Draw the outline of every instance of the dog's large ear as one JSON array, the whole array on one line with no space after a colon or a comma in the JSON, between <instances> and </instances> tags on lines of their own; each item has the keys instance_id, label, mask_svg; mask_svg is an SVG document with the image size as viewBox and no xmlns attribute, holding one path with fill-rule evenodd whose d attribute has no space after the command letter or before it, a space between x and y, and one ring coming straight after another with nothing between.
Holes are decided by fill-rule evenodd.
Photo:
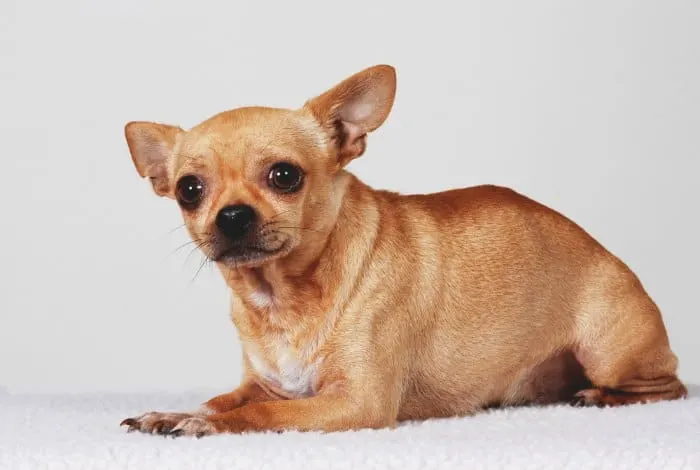
<instances>
[{"instance_id":1,"label":"dog's large ear","mask_svg":"<svg viewBox=\"0 0 700 470\"><path fill-rule=\"evenodd\" d=\"M180 127L148 122L129 122L125 127L125 134L129 150L134 164L140 176L149 178L156 194L163 196L172 197L171 168L174 148L179 138L185 132Z\"/></svg>"},{"instance_id":2,"label":"dog's large ear","mask_svg":"<svg viewBox=\"0 0 700 470\"><path fill-rule=\"evenodd\" d=\"M319 96L306 102L304 107L309 109L327 133L337 151L339 167L343 167L352 160L362 155L365 151L367 134L378 128L389 115L394 101L396 89L396 76L395 69L388 65L376 65L353 75Z\"/></svg>"}]
</instances>

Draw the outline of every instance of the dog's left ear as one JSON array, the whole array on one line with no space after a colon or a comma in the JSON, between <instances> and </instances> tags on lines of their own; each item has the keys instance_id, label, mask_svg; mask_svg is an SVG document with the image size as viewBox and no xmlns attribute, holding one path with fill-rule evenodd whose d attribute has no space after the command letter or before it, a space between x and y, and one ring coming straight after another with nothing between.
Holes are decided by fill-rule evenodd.
<instances>
[{"instance_id":1,"label":"dog's left ear","mask_svg":"<svg viewBox=\"0 0 700 470\"><path fill-rule=\"evenodd\" d=\"M140 176L149 178L156 194L172 198L172 180L171 170L174 148L178 140L185 131L179 127L149 122L129 122L125 127L125 135L133 162Z\"/></svg>"},{"instance_id":2,"label":"dog's left ear","mask_svg":"<svg viewBox=\"0 0 700 470\"><path fill-rule=\"evenodd\" d=\"M325 130L337 152L339 169L354 159L362 155L365 151L367 134L378 128L387 118L393 105L396 89L396 73L394 68L388 65L377 65L364 70L348 78L323 94L306 102L304 107L310 111Z\"/></svg>"}]
</instances>

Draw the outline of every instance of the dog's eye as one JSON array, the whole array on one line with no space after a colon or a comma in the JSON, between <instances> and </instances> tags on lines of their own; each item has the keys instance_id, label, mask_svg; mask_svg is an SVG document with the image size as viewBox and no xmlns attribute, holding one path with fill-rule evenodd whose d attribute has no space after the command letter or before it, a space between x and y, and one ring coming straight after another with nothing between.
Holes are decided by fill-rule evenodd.
<instances>
[{"instance_id":1,"label":"dog's eye","mask_svg":"<svg viewBox=\"0 0 700 470\"><path fill-rule=\"evenodd\" d=\"M301 169L289 163L277 163L272 167L268 176L268 183L275 190L286 193L294 192L300 188L303 179L303 175Z\"/></svg>"},{"instance_id":2,"label":"dog's eye","mask_svg":"<svg viewBox=\"0 0 700 470\"><path fill-rule=\"evenodd\" d=\"M202 198L204 191L204 186L202 182L198 177L192 175L188 175L183 177L178 181L176 191L177 200L182 207L188 209L193 209L198 205Z\"/></svg>"}]
</instances>

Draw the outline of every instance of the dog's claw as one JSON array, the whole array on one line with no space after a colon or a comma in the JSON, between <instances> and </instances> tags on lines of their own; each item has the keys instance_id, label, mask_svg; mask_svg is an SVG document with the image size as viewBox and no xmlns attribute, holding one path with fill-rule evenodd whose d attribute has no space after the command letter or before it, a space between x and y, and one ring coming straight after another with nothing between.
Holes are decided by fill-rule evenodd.
<instances>
[{"instance_id":1,"label":"dog's claw","mask_svg":"<svg viewBox=\"0 0 700 470\"><path fill-rule=\"evenodd\" d=\"M169 436L174 438L179 437L183 434L184 431L181 429L174 429L176 430L172 430L164 434L165 436Z\"/></svg>"},{"instance_id":2,"label":"dog's claw","mask_svg":"<svg viewBox=\"0 0 700 470\"><path fill-rule=\"evenodd\" d=\"M123 420L120 424L120 426L128 426L127 431L127 433L131 433L136 431L140 431L141 429L139 422L136 419L132 418L128 418Z\"/></svg>"},{"instance_id":3,"label":"dog's claw","mask_svg":"<svg viewBox=\"0 0 700 470\"><path fill-rule=\"evenodd\" d=\"M569 405L573 407L583 407L586 405L585 400L581 397L574 397L574 398L570 400Z\"/></svg>"},{"instance_id":4,"label":"dog's claw","mask_svg":"<svg viewBox=\"0 0 700 470\"><path fill-rule=\"evenodd\" d=\"M167 435L171 432L174 427L174 425L169 423L164 422L160 422L162 423L157 424L154 430L155 433L163 435Z\"/></svg>"}]
</instances>

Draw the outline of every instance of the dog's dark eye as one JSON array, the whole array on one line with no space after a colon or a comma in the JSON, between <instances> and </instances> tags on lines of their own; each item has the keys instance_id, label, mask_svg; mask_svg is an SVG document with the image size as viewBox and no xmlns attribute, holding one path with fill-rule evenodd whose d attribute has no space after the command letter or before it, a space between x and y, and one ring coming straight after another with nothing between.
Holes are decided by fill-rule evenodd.
<instances>
[{"instance_id":1,"label":"dog's dark eye","mask_svg":"<svg viewBox=\"0 0 700 470\"><path fill-rule=\"evenodd\" d=\"M201 180L197 177L193 175L188 175L183 177L178 181L176 189L176 196L179 203L183 208L189 209L193 209L198 205L202 198L204 191L204 186Z\"/></svg>"},{"instance_id":2,"label":"dog's dark eye","mask_svg":"<svg viewBox=\"0 0 700 470\"><path fill-rule=\"evenodd\" d=\"M275 190L286 193L294 192L300 188L303 179L303 175L301 169L289 163L277 163L272 167L268 176L268 183Z\"/></svg>"}]
</instances>

